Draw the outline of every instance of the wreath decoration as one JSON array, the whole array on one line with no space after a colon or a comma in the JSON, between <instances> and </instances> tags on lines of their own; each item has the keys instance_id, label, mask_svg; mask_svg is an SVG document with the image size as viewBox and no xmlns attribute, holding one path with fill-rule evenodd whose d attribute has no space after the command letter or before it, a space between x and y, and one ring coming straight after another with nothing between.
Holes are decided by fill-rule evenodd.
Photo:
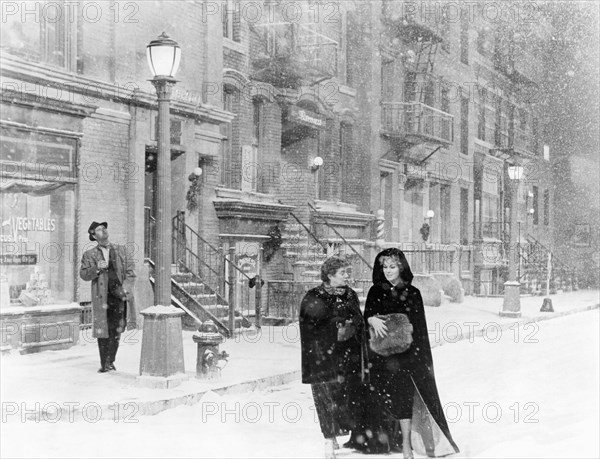
<instances>
[{"instance_id":1,"label":"wreath decoration","mask_svg":"<svg viewBox=\"0 0 600 459\"><path fill-rule=\"evenodd\" d=\"M269 239L263 243L263 250L264 259L267 263L272 259L275 254L280 247L282 243L282 239L281 232L278 226L276 225L270 228L268 233Z\"/></svg>"}]
</instances>

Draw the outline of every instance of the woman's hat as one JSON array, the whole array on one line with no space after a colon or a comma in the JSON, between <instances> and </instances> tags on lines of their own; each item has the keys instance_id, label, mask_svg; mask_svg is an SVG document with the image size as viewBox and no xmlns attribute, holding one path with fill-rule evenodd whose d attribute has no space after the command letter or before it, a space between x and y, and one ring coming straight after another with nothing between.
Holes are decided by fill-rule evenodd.
<instances>
[{"instance_id":1,"label":"woman's hat","mask_svg":"<svg viewBox=\"0 0 600 459\"><path fill-rule=\"evenodd\" d=\"M94 235L95 229L99 226L103 226L106 228L108 227L107 222L103 222L99 223L95 221L94 220L88 229L89 237L90 241L94 241L96 240L93 235Z\"/></svg>"}]
</instances>

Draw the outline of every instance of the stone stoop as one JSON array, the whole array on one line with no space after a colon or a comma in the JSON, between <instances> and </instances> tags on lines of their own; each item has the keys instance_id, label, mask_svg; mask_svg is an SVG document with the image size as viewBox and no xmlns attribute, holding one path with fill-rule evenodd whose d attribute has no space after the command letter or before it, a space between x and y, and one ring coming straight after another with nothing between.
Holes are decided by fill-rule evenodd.
<instances>
[{"instance_id":1,"label":"stone stoop","mask_svg":"<svg viewBox=\"0 0 600 459\"><path fill-rule=\"evenodd\" d=\"M282 232L282 236L283 242L281 247L284 251L283 256L288 265L286 269L292 273L294 282L320 281L320 268L327 255L322 253L322 247L315 242L311 245L311 237L306 232L302 226L297 224L287 224Z\"/></svg>"},{"instance_id":2,"label":"stone stoop","mask_svg":"<svg viewBox=\"0 0 600 459\"><path fill-rule=\"evenodd\" d=\"M229 306L220 302L217 295L207 286L200 282L195 281L192 273L180 272L174 272L171 279L183 290L190 296L187 298L176 298L180 301L193 312L199 316L207 316L207 312L226 326L228 326ZM248 327L250 324L241 315L237 314L234 318L234 328ZM186 316L184 319L184 328L189 329L196 329L197 325L195 321Z\"/></svg>"}]
</instances>

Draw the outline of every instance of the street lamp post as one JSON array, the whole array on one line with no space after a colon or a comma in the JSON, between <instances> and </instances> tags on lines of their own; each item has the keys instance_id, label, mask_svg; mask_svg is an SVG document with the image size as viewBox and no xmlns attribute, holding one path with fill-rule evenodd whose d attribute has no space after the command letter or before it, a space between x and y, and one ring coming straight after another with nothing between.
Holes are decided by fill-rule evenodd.
<instances>
[{"instance_id":1,"label":"street lamp post","mask_svg":"<svg viewBox=\"0 0 600 459\"><path fill-rule=\"evenodd\" d=\"M178 69L181 55L181 51L178 44L164 33L147 46L147 53L148 63L153 75L151 82L156 89L158 101L157 166L157 245L155 271L155 305L169 306L171 302L171 249L172 245L171 226L171 198L170 194L171 184L170 138L170 101L172 89L176 82L174 76Z\"/></svg>"},{"instance_id":2,"label":"street lamp post","mask_svg":"<svg viewBox=\"0 0 600 459\"><path fill-rule=\"evenodd\" d=\"M147 48L147 60L154 79L150 81L156 89L158 98L157 145L157 177L156 254L154 278L155 282L155 295L154 306L144 309L141 313L144 317L143 334L139 381L142 385L160 388L174 387L187 378L184 370L181 316L185 313L171 305L171 265L172 253L171 192L170 113L171 91L176 82L174 77L178 69L182 51L176 42L163 32L157 39L151 41Z\"/></svg>"},{"instance_id":3,"label":"street lamp post","mask_svg":"<svg viewBox=\"0 0 600 459\"><path fill-rule=\"evenodd\" d=\"M518 165L513 165L508 167L508 174L512 185L511 202L510 240L508 254L508 280L504 285L504 296L502 310L499 312L500 316L511 317L521 317L520 296L520 284L516 277L517 271L516 267L515 252L517 245L517 227L516 223L517 219L518 192L519 182L523 173L523 167Z\"/></svg>"}]
</instances>

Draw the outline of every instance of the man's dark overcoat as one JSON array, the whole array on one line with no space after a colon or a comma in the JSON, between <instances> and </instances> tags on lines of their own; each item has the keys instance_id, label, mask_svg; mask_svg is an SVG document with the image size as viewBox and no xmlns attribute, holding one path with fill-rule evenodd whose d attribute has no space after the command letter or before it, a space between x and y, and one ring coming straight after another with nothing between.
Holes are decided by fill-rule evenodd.
<instances>
[{"instance_id":1,"label":"man's dark overcoat","mask_svg":"<svg viewBox=\"0 0 600 459\"><path fill-rule=\"evenodd\" d=\"M93 320L93 338L109 338L107 314L108 278L108 272L105 270L98 274L98 262L105 259L99 245L84 252L81 263L80 276L84 281L91 281L92 304ZM127 297L127 307L133 312L133 290L135 279L134 264L125 246L114 244L109 244L110 257L115 255L115 262L116 274L124 289L128 292Z\"/></svg>"}]
</instances>

